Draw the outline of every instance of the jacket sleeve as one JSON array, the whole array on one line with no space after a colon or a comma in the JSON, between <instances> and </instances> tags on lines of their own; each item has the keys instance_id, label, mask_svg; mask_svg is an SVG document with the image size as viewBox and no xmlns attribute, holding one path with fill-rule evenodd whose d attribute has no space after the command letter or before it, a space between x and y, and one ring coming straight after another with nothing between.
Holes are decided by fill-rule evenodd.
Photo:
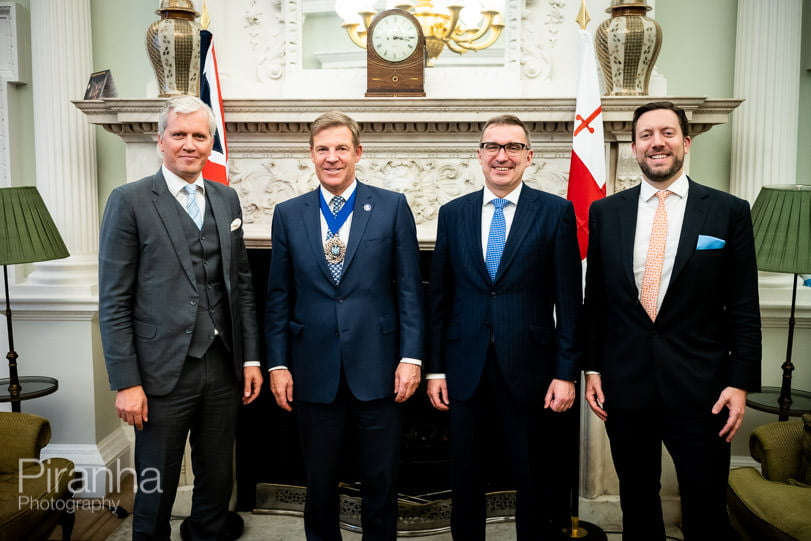
<instances>
[{"instance_id":1,"label":"jacket sleeve","mask_svg":"<svg viewBox=\"0 0 811 541\"><path fill-rule=\"evenodd\" d=\"M106 365L111 389L117 390L141 384L141 376L135 350L133 308L139 261L139 251L138 230L131 202L123 190L117 189L110 194L101 223L99 245L99 324Z\"/></svg>"}]
</instances>

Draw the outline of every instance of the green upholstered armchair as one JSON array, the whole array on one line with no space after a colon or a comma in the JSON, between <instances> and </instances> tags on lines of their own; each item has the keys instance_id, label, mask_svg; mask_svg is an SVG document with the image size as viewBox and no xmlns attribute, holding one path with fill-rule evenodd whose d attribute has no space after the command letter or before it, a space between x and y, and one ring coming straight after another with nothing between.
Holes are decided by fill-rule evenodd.
<instances>
[{"instance_id":1,"label":"green upholstered armchair","mask_svg":"<svg viewBox=\"0 0 811 541\"><path fill-rule=\"evenodd\" d=\"M808 462L811 457L811 414L805 414L802 422L789 421L771 423L757 427L752 433L750 439L750 451L754 459L761 463L762 474L752 467L735 468L730 472L727 499L732 523L744 540L811 540L811 467Z\"/></svg>"},{"instance_id":2,"label":"green upholstered armchair","mask_svg":"<svg viewBox=\"0 0 811 541\"><path fill-rule=\"evenodd\" d=\"M0 412L0 492L0 541L44 540L48 538L57 523L61 522L63 527L63 539L69 541L75 517L67 503L72 496L68 485L74 477L74 465L70 460L54 458L39 463L40 451L49 442L51 435L50 423L45 419L35 415L16 412Z\"/></svg>"}]
</instances>

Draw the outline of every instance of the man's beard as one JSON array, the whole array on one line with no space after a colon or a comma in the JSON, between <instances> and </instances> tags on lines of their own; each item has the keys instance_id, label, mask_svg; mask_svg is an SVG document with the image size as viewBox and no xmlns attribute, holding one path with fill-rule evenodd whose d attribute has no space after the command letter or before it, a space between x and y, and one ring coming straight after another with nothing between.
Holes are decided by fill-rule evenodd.
<instances>
[{"instance_id":1,"label":"man's beard","mask_svg":"<svg viewBox=\"0 0 811 541\"><path fill-rule=\"evenodd\" d=\"M671 179L683 166L684 159L674 157L674 161L672 166L665 170L657 172L653 171L648 165L644 158L637 161L643 173L648 180L655 182Z\"/></svg>"}]
</instances>

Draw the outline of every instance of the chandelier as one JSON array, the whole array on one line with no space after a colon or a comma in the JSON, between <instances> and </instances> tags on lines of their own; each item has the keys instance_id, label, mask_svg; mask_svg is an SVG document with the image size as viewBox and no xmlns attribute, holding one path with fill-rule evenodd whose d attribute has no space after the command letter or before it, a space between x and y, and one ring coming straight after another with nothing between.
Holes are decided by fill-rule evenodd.
<instances>
[{"instance_id":1,"label":"chandelier","mask_svg":"<svg viewBox=\"0 0 811 541\"><path fill-rule=\"evenodd\" d=\"M397 0L394 7L408 11L420 22L425 39L428 58L427 65L432 66L445 47L458 54L485 49L497 41L504 27L503 18L500 9L501 0L418 0L414 3ZM375 0L336 0L336 11L344 22L343 26L353 43L359 47L366 48L366 35L368 28L377 12L373 6Z\"/></svg>"}]
</instances>

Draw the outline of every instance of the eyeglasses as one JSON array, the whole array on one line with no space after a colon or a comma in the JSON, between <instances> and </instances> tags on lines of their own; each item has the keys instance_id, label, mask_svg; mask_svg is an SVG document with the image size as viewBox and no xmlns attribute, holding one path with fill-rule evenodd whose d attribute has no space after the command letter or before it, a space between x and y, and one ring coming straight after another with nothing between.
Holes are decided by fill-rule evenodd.
<instances>
[{"instance_id":1,"label":"eyeglasses","mask_svg":"<svg viewBox=\"0 0 811 541\"><path fill-rule=\"evenodd\" d=\"M504 144L500 144L493 142L480 142L480 148L488 155L497 155L502 148L509 155L516 155L520 153L525 149L530 148L527 144L516 142L512 142Z\"/></svg>"}]
</instances>

